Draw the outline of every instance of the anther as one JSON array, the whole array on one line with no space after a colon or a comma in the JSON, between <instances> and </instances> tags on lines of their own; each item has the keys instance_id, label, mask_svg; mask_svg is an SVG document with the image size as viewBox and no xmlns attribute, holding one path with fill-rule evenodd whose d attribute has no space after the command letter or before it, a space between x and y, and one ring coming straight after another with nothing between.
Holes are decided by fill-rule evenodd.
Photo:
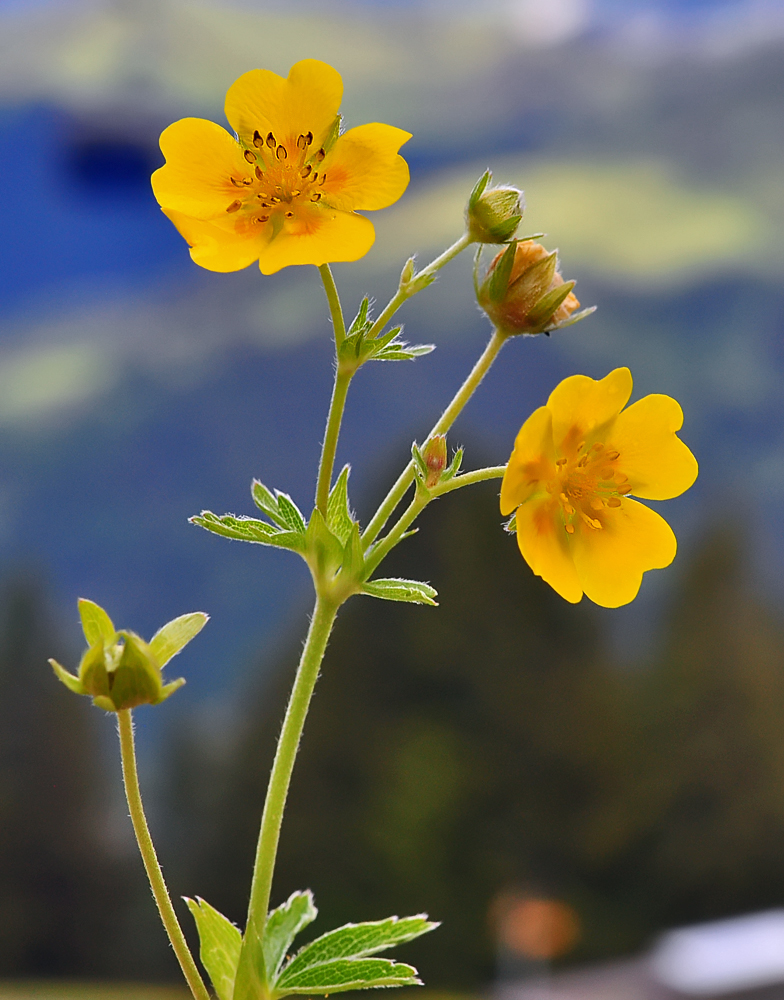
<instances>
[{"instance_id":1,"label":"anther","mask_svg":"<svg viewBox=\"0 0 784 1000\"><path fill-rule=\"evenodd\" d=\"M281 199L281 198L277 196L273 196L270 198L270 202L274 205L280 203Z\"/></svg>"},{"instance_id":2,"label":"anther","mask_svg":"<svg viewBox=\"0 0 784 1000\"><path fill-rule=\"evenodd\" d=\"M584 441L579 444L578 445L576 450L579 452L583 449L585 448L585 446L586 442Z\"/></svg>"},{"instance_id":3,"label":"anther","mask_svg":"<svg viewBox=\"0 0 784 1000\"><path fill-rule=\"evenodd\" d=\"M632 487L630 485L618 486L617 492L623 495L626 495L632 491Z\"/></svg>"},{"instance_id":4,"label":"anther","mask_svg":"<svg viewBox=\"0 0 784 1000\"><path fill-rule=\"evenodd\" d=\"M573 534L575 530L573 525L571 524L565 524L565 529L567 533L572 534Z\"/></svg>"},{"instance_id":5,"label":"anther","mask_svg":"<svg viewBox=\"0 0 784 1000\"><path fill-rule=\"evenodd\" d=\"M271 148L275 148L276 144L275 138L271 130L266 137L266 142L267 146Z\"/></svg>"},{"instance_id":6,"label":"anther","mask_svg":"<svg viewBox=\"0 0 784 1000\"><path fill-rule=\"evenodd\" d=\"M310 179L312 183L316 183L318 176L319 176L317 171L314 171Z\"/></svg>"},{"instance_id":7,"label":"anther","mask_svg":"<svg viewBox=\"0 0 784 1000\"><path fill-rule=\"evenodd\" d=\"M264 144L264 140L258 131L259 130L254 130L253 137L253 145L258 148L262 148Z\"/></svg>"},{"instance_id":8,"label":"anther","mask_svg":"<svg viewBox=\"0 0 784 1000\"><path fill-rule=\"evenodd\" d=\"M257 158L253 152L249 150L245 150L243 155L247 162L251 163L255 163Z\"/></svg>"},{"instance_id":9,"label":"anther","mask_svg":"<svg viewBox=\"0 0 784 1000\"><path fill-rule=\"evenodd\" d=\"M577 464L579 468L584 468L587 464L589 459L589 455L584 455Z\"/></svg>"},{"instance_id":10,"label":"anther","mask_svg":"<svg viewBox=\"0 0 784 1000\"><path fill-rule=\"evenodd\" d=\"M296 189L291 191L291 197L294 198L298 197L301 195L301 191Z\"/></svg>"},{"instance_id":11,"label":"anther","mask_svg":"<svg viewBox=\"0 0 784 1000\"><path fill-rule=\"evenodd\" d=\"M243 203L239 200L235 200L229 205L227 209L226 208L227 213L232 213L238 211L241 207Z\"/></svg>"},{"instance_id":12,"label":"anther","mask_svg":"<svg viewBox=\"0 0 784 1000\"><path fill-rule=\"evenodd\" d=\"M312 170L312 165L308 164L301 170L301 177L304 179L308 177Z\"/></svg>"},{"instance_id":13,"label":"anther","mask_svg":"<svg viewBox=\"0 0 784 1000\"><path fill-rule=\"evenodd\" d=\"M608 452L606 457L611 461L614 461L620 457L620 453L617 451L611 451L613 452Z\"/></svg>"},{"instance_id":14,"label":"anther","mask_svg":"<svg viewBox=\"0 0 784 1000\"><path fill-rule=\"evenodd\" d=\"M302 134L297 137L297 146L300 150L304 150L308 144L307 139L305 135Z\"/></svg>"},{"instance_id":15,"label":"anther","mask_svg":"<svg viewBox=\"0 0 784 1000\"><path fill-rule=\"evenodd\" d=\"M590 505L593 509L598 511L603 509L604 504L600 498L595 498L590 501Z\"/></svg>"},{"instance_id":16,"label":"anther","mask_svg":"<svg viewBox=\"0 0 784 1000\"><path fill-rule=\"evenodd\" d=\"M611 481L614 479L615 471L613 468L609 467L602 470L600 475L603 480Z\"/></svg>"},{"instance_id":17,"label":"anther","mask_svg":"<svg viewBox=\"0 0 784 1000\"><path fill-rule=\"evenodd\" d=\"M255 170L255 174L258 180L263 180L263 173L261 169L258 165L256 165Z\"/></svg>"},{"instance_id":18,"label":"anther","mask_svg":"<svg viewBox=\"0 0 784 1000\"><path fill-rule=\"evenodd\" d=\"M316 202L320 200L322 196L320 192L314 192L311 197L311 202Z\"/></svg>"},{"instance_id":19,"label":"anther","mask_svg":"<svg viewBox=\"0 0 784 1000\"><path fill-rule=\"evenodd\" d=\"M260 207L263 208L267 209L272 207L271 204L263 200L261 200L261 202ZM257 196L260 199L263 199L265 197L262 193Z\"/></svg>"},{"instance_id":20,"label":"anther","mask_svg":"<svg viewBox=\"0 0 784 1000\"><path fill-rule=\"evenodd\" d=\"M294 213L293 211L289 211L285 213L285 218L290 219L294 217Z\"/></svg>"},{"instance_id":21,"label":"anther","mask_svg":"<svg viewBox=\"0 0 784 1000\"><path fill-rule=\"evenodd\" d=\"M593 444L593 450L598 451L596 452L601 451L604 447L603 443L597 442Z\"/></svg>"},{"instance_id":22,"label":"anther","mask_svg":"<svg viewBox=\"0 0 784 1000\"><path fill-rule=\"evenodd\" d=\"M310 130L305 136L306 143L307 145L311 145L313 141L313 134Z\"/></svg>"},{"instance_id":23,"label":"anther","mask_svg":"<svg viewBox=\"0 0 784 1000\"><path fill-rule=\"evenodd\" d=\"M267 215L259 215L255 221L259 223L265 223L269 221L269 216Z\"/></svg>"},{"instance_id":24,"label":"anther","mask_svg":"<svg viewBox=\"0 0 784 1000\"><path fill-rule=\"evenodd\" d=\"M286 159L288 154L287 155L287 150L285 146L281 144L277 147L276 152L276 157L280 160Z\"/></svg>"},{"instance_id":25,"label":"anther","mask_svg":"<svg viewBox=\"0 0 784 1000\"><path fill-rule=\"evenodd\" d=\"M560 458L556 460L556 466L561 467L567 463L567 459L565 458Z\"/></svg>"},{"instance_id":26,"label":"anther","mask_svg":"<svg viewBox=\"0 0 784 1000\"><path fill-rule=\"evenodd\" d=\"M315 156L316 162L321 162L325 159L326 153L323 147L318 150Z\"/></svg>"},{"instance_id":27,"label":"anther","mask_svg":"<svg viewBox=\"0 0 784 1000\"><path fill-rule=\"evenodd\" d=\"M617 473L615 477L616 482L620 484L628 482L628 476L621 473Z\"/></svg>"},{"instance_id":28,"label":"anther","mask_svg":"<svg viewBox=\"0 0 784 1000\"><path fill-rule=\"evenodd\" d=\"M621 499L617 497L612 497L607 500L607 506L612 508L616 508L621 506Z\"/></svg>"},{"instance_id":29,"label":"anther","mask_svg":"<svg viewBox=\"0 0 784 1000\"><path fill-rule=\"evenodd\" d=\"M325 183L326 179L326 173L323 173L318 181L319 185L323 185Z\"/></svg>"},{"instance_id":30,"label":"anther","mask_svg":"<svg viewBox=\"0 0 784 1000\"><path fill-rule=\"evenodd\" d=\"M230 179L231 183L235 186L238 187L242 186L243 182L242 181L238 181L235 177L231 176Z\"/></svg>"}]
</instances>

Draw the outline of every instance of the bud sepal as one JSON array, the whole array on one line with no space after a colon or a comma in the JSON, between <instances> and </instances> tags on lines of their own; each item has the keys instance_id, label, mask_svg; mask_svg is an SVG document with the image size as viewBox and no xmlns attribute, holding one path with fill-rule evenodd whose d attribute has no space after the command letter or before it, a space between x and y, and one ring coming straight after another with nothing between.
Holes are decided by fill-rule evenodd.
<instances>
[{"instance_id":1,"label":"bud sepal","mask_svg":"<svg viewBox=\"0 0 784 1000\"><path fill-rule=\"evenodd\" d=\"M109 616L99 605L85 599L79 599L79 611L88 648L82 657L77 675L72 674L54 660L49 661L58 679L74 693L91 697L94 705L107 711L116 712L146 704L158 704L165 700L186 682L182 677L164 685L161 673L163 666L185 646L206 624L208 615L198 612L184 615L169 622L160 629L149 643L130 630L116 630Z\"/></svg>"},{"instance_id":2,"label":"bud sepal","mask_svg":"<svg viewBox=\"0 0 784 1000\"><path fill-rule=\"evenodd\" d=\"M524 212L524 193L511 185L489 186L492 180L492 172L488 169L477 182L469 197L465 212L465 217L467 233L472 242L483 244L495 244L506 243L514 237Z\"/></svg>"}]
</instances>

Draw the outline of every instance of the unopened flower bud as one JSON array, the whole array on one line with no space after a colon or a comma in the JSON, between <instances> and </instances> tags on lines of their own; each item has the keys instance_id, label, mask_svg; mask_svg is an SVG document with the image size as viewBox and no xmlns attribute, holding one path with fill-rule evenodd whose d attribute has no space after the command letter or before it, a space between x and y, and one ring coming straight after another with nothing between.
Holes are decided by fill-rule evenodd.
<instances>
[{"instance_id":1,"label":"unopened flower bud","mask_svg":"<svg viewBox=\"0 0 784 1000\"><path fill-rule=\"evenodd\" d=\"M439 483L442 474L447 464L447 447L445 435L435 435L427 440L421 451L426 469L424 484L430 490Z\"/></svg>"},{"instance_id":2,"label":"unopened flower bud","mask_svg":"<svg viewBox=\"0 0 784 1000\"><path fill-rule=\"evenodd\" d=\"M575 281L565 282L558 269L557 251L549 252L540 244L529 240L511 244L492 261L478 292L478 302L498 329L510 335L525 333L530 334L545 333L583 317L594 310L586 310L576 316L572 315L581 304L572 291Z\"/></svg>"},{"instance_id":3,"label":"unopened flower bud","mask_svg":"<svg viewBox=\"0 0 784 1000\"><path fill-rule=\"evenodd\" d=\"M402 289L406 288L410 283L414 276L415 262L415 258L411 257L406 262L402 270L399 283L399 287Z\"/></svg>"},{"instance_id":4,"label":"unopened flower bud","mask_svg":"<svg viewBox=\"0 0 784 1000\"><path fill-rule=\"evenodd\" d=\"M489 186L493 174L488 170L479 180L471 193L466 208L466 224L468 234L473 242L495 244L507 242L513 238L523 215L524 207L523 193L513 186Z\"/></svg>"},{"instance_id":5,"label":"unopened flower bud","mask_svg":"<svg viewBox=\"0 0 784 1000\"><path fill-rule=\"evenodd\" d=\"M183 677L164 685L160 669L199 632L208 619L202 612L185 615L170 622L158 631L149 644L139 636L128 630L117 631L106 613L95 603L81 599L78 603L85 635L89 645L82 658L77 675L71 674L54 660L49 660L57 677L73 692L91 697L96 706L107 711L119 711L136 707L142 704L159 704L185 683Z\"/></svg>"}]
</instances>

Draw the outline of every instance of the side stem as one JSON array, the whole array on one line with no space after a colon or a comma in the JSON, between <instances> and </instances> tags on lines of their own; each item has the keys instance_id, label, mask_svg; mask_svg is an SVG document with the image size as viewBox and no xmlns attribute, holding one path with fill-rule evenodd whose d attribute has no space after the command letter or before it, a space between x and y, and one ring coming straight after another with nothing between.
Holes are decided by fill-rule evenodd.
<instances>
[{"instance_id":1,"label":"side stem","mask_svg":"<svg viewBox=\"0 0 784 1000\"><path fill-rule=\"evenodd\" d=\"M345 323L338 292L329 264L325 264L318 267L330 310L336 346L338 349L346 336Z\"/></svg>"},{"instance_id":2,"label":"side stem","mask_svg":"<svg viewBox=\"0 0 784 1000\"><path fill-rule=\"evenodd\" d=\"M156 854L143 809L137 771L131 709L117 711L123 777L126 795L135 834L146 871L161 918L190 990L195 1000L210 1000L209 994L192 957L173 907Z\"/></svg>"},{"instance_id":3,"label":"side stem","mask_svg":"<svg viewBox=\"0 0 784 1000\"><path fill-rule=\"evenodd\" d=\"M310 702L338 608L337 604L317 595L316 603L285 716L270 777L263 813L254 867L248 915L248 928L253 924L261 937L268 913L272 881L284 809L296 755Z\"/></svg>"},{"instance_id":4,"label":"side stem","mask_svg":"<svg viewBox=\"0 0 784 1000\"><path fill-rule=\"evenodd\" d=\"M430 432L428 437L445 433L452 425L485 376L506 340L508 336L495 329L485 349L468 376ZM404 469L362 534L364 550L368 549L378 536L389 518L402 499L415 477L415 468L412 460Z\"/></svg>"},{"instance_id":5,"label":"side stem","mask_svg":"<svg viewBox=\"0 0 784 1000\"><path fill-rule=\"evenodd\" d=\"M352 374L341 370L339 366L336 371L326 429L319 462L315 503L320 512L326 517L327 504L332 477L337 446L348 389L352 378Z\"/></svg>"}]
</instances>

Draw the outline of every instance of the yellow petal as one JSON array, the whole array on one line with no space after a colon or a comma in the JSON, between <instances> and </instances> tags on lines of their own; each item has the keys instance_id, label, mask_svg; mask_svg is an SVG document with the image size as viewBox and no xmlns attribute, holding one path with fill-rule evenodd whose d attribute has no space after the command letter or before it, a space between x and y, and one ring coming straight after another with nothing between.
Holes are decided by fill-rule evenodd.
<instances>
[{"instance_id":1,"label":"yellow petal","mask_svg":"<svg viewBox=\"0 0 784 1000\"><path fill-rule=\"evenodd\" d=\"M620 414L608 436L607 445L620 453L619 470L627 476L632 494L646 499L663 500L678 496L692 485L698 473L697 462L690 450L676 435L683 422L682 410L677 401L667 395L651 394L634 403Z\"/></svg>"},{"instance_id":2,"label":"yellow petal","mask_svg":"<svg viewBox=\"0 0 784 1000\"><path fill-rule=\"evenodd\" d=\"M553 415L553 437L557 448L573 445L584 439L616 417L629 399L632 389L632 378L629 368L617 368L599 381L583 375L571 376L562 381L550 395L547 405Z\"/></svg>"},{"instance_id":3,"label":"yellow petal","mask_svg":"<svg viewBox=\"0 0 784 1000\"><path fill-rule=\"evenodd\" d=\"M519 507L516 513L517 537L521 553L535 575L542 577L560 596L571 603L578 603L584 593L569 550L568 537L561 521L559 504L552 496L535 497Z\"/></svg>"},{"instance_id":4,"label":"yellow petal","mask_svg":"<svg viewBox=\"0 0 784 1000\"><path fill-rule=\"evenodd\" d=\"M540 407L526 420L516 438L514 449L507 466L502 483L500 497L500 507L502 515L510 514L517 506L530 498L534 493L542 490L542 481L552 478L555 472L552 432L552 415L547 407Z\"/></svg>"},{"instance_id":5,"label":"yellow petal","mask_svg":"<svg viewBox=\"0 0 784 1000\"><path fill-rule=\"evenodd\" d=\"M222 272L228 272L242 269L257 260L264 244L264 238L262 234L252 236L221 225L215 222L199 220L170 209L162 209L191 247L191 256L195 263L207 269Z\"/></svg>"},{"instance_id":6,"label":"yellow petal","mask_svg":"<svg viewBox=\"0 0 784 1000\"><path fill-rule=\"evenodd\" d=\"M352 261L362 257L371 247L375 238L374 226L368 219L359 215L314 206L305 218L303 209L289 229L285 228L262 249L259 258L260 270L265 274L273 274L285 266L310 264L318 266L329 262Z\"/></svg>"},{"instance_id":7,"label":"yellow petal","mask_svg":"<svg viewBox=\"0 0 784 1000\"><path fill-rule=\"evenodd\" d=\"M343 91L341 75L326 63L311 58L295 63L285 79L271 71L258 69L249 71L232 84L227 93L225 108L226 117L245 145L252 145L254 129L265 137L271 130L277 142L285 145L291 153L295 149L298 136L313 132L313 148L318 149L324 142L338 113Z\"/></svg>"},{"instance_id":8,"label":"yellow petal","mask_svg":"<svg viewBox=\"0 0 784 1000\"><path fill-rule=\"evenodd\" d=\"M227 131L216 124L200 118L187 118L176 122L166 128L160 138L160 145L167 162L152 175L153 193L161 206L200 219L213 218L226 211L227 207L237 198L238 189L231 183L231 176L240 179L249 175L249 164L243 159L241 147Z\"/></svg>"},{"instance_id":9,"label":"yellow petal","mask_svg":"<svg viewBox=\"0 0 784 1000\"><path fill-rule=\"evenodd\" d=\"M393 126L377 123L354 127L339 138L322 166L327 177L323 190L330 200L346 210L377 210L389 206L400 198L409 183L409 171L407 163L398 153L399 148L411 138L411 134Z\"/></svg>"},{"instance_id":10,"label":"yellow petal","mask_svg":"<svg viewBox=\"0 0 784 1000\"><path fill-rule=\"evenodd\" d=\"M644 571L668 566L675 557L677 545L674 534L665 520L647 506L625 498L619 508L612 508L603 512L602 529L593 529L583 524L577 524L577 529L569 541L579 583L587 596L598 605L611 608L629 603L637 596Z\"/></svg>"}]
</instances>

